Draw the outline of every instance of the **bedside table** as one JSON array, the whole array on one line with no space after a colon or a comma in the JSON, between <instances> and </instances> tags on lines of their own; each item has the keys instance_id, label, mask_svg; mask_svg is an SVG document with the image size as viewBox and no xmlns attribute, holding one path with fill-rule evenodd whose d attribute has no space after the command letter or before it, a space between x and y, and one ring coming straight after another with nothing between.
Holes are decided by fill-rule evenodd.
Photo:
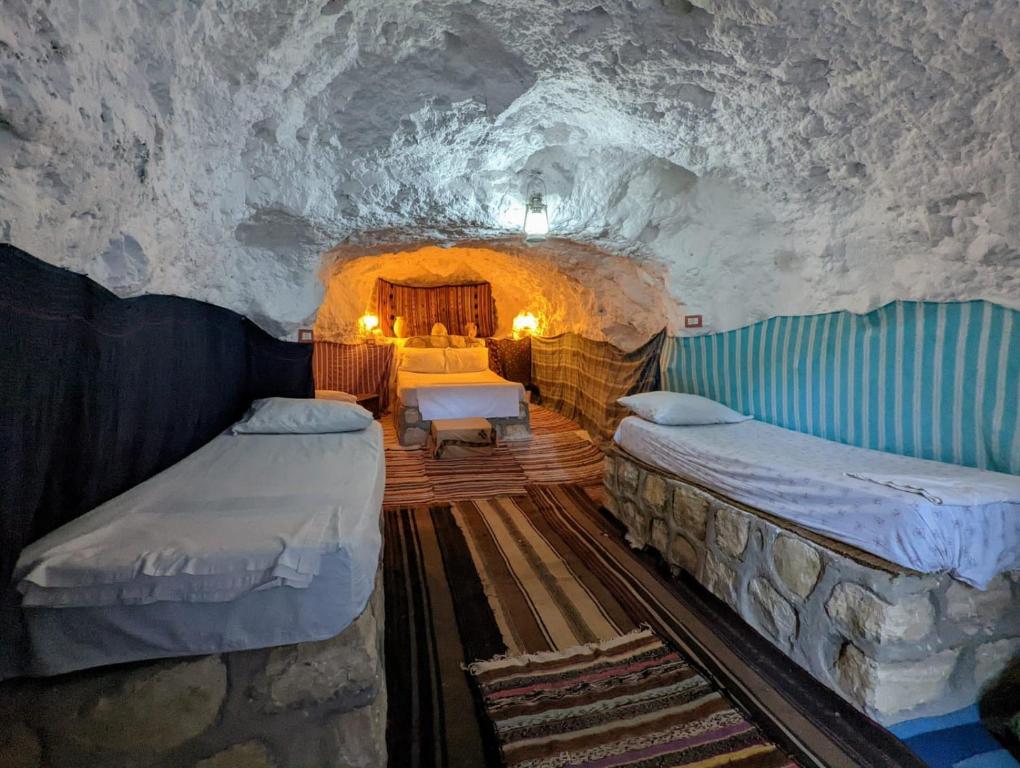
<instances>
[{"instance_id":1,"label":"bedside table","mask_svg":"<svg viewBox=\"0 0 1020 768\"><path fill-rule=\"evenodd\" d=\"M380 403L380 399L378 393L356 393L355 396L358 404L371 412L374 419L379 419L381 415L379 411Z\"/></svg>"}]
</instances>

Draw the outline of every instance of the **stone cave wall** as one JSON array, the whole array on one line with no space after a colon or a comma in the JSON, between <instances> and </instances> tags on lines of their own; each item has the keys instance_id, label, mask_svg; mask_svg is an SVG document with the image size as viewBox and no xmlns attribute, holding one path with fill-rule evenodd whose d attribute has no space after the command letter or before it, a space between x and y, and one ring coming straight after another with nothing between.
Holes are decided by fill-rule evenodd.
<instances>
[{"instance_id":1,"label":"stone cave wall","mask_svg":"<svg viewBox=\"0 0 1020 768\"><path fill-rule=\"evenodd\" d=\"M917 3L889 0L818 4L812 0L637 0L631 2L500 0L471 6L452 0L236 0L230 3L115 0L103 3L6 0L0 26L0 238L47 260L88 274L122 295L175 292L239 310L280 336L310 324L322 299L321 254L339 243L447 243L509 236L520 229L527 171L543 172L554 234L598 247L586 268L616 273L600 261L605 250L630 258L663 278L647 290L673 331L684 310L704 313L708 330L726 329L771 315L872 308L893 299L986 299L1020 307L1020 170L1016 127L1020 120L1020 5L992 0Z\"/></svg>"}]
</instances>

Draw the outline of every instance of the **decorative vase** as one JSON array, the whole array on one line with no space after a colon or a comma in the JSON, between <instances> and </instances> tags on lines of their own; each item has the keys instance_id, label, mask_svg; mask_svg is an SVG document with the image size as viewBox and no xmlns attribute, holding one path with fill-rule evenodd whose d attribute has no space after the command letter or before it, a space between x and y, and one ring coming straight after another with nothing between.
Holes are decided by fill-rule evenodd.
<instances>
[{"instance_id":1,"label":"decorative vase","mask_svg":"<svg viewBox=\"0 0 1020 768\"><path fill-rule=\"evenodd\" d=\"M394 335L398 338L406 338L406 327L407 323L404 316L398 316L394 319L393 328Z\"/></svg>"}]
</instances>

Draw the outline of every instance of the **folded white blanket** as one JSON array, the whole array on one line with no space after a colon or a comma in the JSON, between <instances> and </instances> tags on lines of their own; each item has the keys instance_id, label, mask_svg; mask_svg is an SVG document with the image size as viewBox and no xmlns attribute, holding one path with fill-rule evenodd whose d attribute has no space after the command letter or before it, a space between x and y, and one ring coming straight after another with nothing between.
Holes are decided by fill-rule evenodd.
<instances>
[{"instance_id":1,"label":"folded white blanket","mask_svg":"<svg viewBox=\"0 0 1020 768\"><path fill-rule=\"evenodd\" d=\"M233 496L201 499L147 499L124 510L120 516L88 534L44 549L36 558L22 563L21 581L48 588L58 588L122 584L140 577L208 576L257 574L303 588L319 570L324 533L341 512L334 498L318 494L289 494L281 496Z\"/></svg>"},{"instance_id":2,"label":"folded white blanket","mask_svg":"<svg viewBox=\"0 0 1020 768\"><path fill-rule=\"evenodd\" d=\"M503 384L484 383L480 384L435 385L417 388L418 403L422 418L429 421L437 419L453 419L473 417L492 418L510 418L519 416L521 384L507 382Z\"/></svg>"},{"instance_id":3,"label":"folded white blanket","mask_svg":"<svg viewBox=\"0 0 1020 768\"><path fill-rule=\"evenodd\" d=\"M222 435L171 467L24 548L13 573L25 605L67 606L133 604L161 601L220 602L262 589L281 587L307 589L320 574L324 557L345 550L352 559L375 559L371 546L379 540L377 511L365 512L365 500L382 472L381 427L376 424L361 432L306 435Z\"/></svg>"},{"instance_id":4,"label":"folded white blanket","mask_svg":"<svg viewBox=\"0 0 1020 768\"><path fill-rule=\"evenodd\" d=\"M935 505L962 506L972 506L999 503L1015 503L1020 497L1020 478L1012 478L1008 481L1000 482L990 481L979 486L954 478L941 478L929 476L851 472L846 472L846 476L856 479L881 485L900 491L918 495Z\"/></svg>"}]
</instances>

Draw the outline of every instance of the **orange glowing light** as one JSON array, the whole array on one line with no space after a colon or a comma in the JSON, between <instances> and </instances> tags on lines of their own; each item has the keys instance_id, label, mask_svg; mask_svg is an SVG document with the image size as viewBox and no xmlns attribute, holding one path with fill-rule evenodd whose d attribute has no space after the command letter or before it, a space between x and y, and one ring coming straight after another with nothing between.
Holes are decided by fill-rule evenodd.
<instances>
[{"instance_id":1,"label":"orange glowing light","mask_svg":"<svg viewBox=\"0 0 1020 768\"><path fill-rule=\"evenodd\" d=\"M379 328L379 320L378 315L367 313L358 320L363 333L371 333L375 331Z\"/></svg>"},{"instance_id":2,"label":"orange glowing light","mask_svg":"<svg viewBox=\"0 0 1020 768\"><path fill-rule=\"evenodd\" d=\"M515 317L512 324L513 338L520 339L526 336L538 334L540 327L540 321L533 312L522 312Z\"/></svg>"}]
</instances>

